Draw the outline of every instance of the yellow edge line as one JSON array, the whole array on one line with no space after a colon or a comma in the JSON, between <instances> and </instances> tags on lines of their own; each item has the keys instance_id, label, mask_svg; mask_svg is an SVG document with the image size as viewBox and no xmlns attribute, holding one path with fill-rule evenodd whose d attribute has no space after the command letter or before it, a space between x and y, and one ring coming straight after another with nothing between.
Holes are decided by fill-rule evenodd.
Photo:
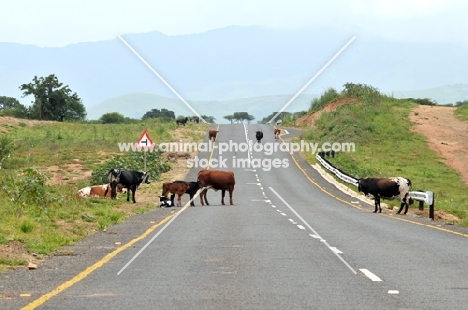
<instances>
[{"instance_id":1,"label":"yellow edge line","mask_svg":"<svg viewBox=\"0 0 468 310\"><path fill-rule=\"evenodd\" d=\"M26 306L20 309L34 309L44 303L48 300L69 288L73 285L82 280L109 261L119 253L128 248L137 242L145 238L157 228L167 222L178 213L175 213L165 218L160 222L156 224L149 228L146 232L110 253L105 256L100 260L77 275L68 281L67 281L60 285L56 288L48 293L43 295Z\"/></svg>"},{"instance_id":2,"label":"yellow edge line","mask_svg":"<svg viewBox=\"0 0 468 310\"><path fill-rule=\"evenodd\" d=\"M306 171L302 168L296 160L292 154L291 156L292 158L298 168L299 168L309 181L319 188L322 191L332 197L352 207L360 210L364 210L364 208L357 206L346 201L334 195L326 190L317 183L307 175ZM443 228L432 225L424 224L419 223L411 220L394 217L390 215L380 214L380 215L388 217L394 219L410 223L435 229L468 238L468 234L461 233L453 231ZM286 142L280 137L282 144Z\"/></svg>"}]
</instances>

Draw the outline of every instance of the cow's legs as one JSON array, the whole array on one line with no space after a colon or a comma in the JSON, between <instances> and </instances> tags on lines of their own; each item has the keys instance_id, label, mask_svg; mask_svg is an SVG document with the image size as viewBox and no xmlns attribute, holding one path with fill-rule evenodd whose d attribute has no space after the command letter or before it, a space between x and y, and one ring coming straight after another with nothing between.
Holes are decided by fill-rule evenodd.
<instances>
[{"instance_id":1,"label":"cow's legs","mask_svg":"<svg viewBox=\"0 0 468 310\"><path fill-rule=\"evenodd\" d=\"M404 215L406 215L408 210L408 206L409 208L407 201L405 200L401 202L401 204L400 208L397 213L397 214L401 214L399 213L403 210L403 206L405 206L405 210Z\"/></svg>"},{"instance_id":2,"label":"cow's legs","mask_svg":"<svg viewBox=\"0 0 468 310\"><path fill-rule=\"evenodd\" d=\"M377 196L374 198L375 202L375 209L373 213L377 213L378 210L380 214L381 213L380 198L381 197Z\"/></svg>"},{"instance_id":3,"label":"cow's legs","mask_svg":"<svg viewBox=\"0 0 468 310\"><path fill-rule=\"evenodd\" d=\"M233 205L233 198L232 200L233 189L229 189L230 204L231 205Z\"/></svg>"},{"instance_id":4,"label":"cow's legs","mask_svg":"<svg viewBox=\"0 0 468 310\"><path fill-rule=\"evenodd\" d=\"M190 205L192 206L196 206L194 204L193 197L194 195L193 194L189 194L190 198Z\"/></svg>"},{"instance_id":5,"label":"cow's legs","mask_svg":"<svg viewBox=\"0 0 468 310\"><path fill-rule=\"evenodd\" d=\"M178 194L178 201L177 206L180 207L181 207L181 200L182 194L178 193L177 196Z\"/></svg>"},{"instance_id":6,"label":"cow's legs","mask_svg":"<svg viewBox=\"0 0 468 310\"><path fill-rule=\"evenodd\" d=\"M132 199L133 203L136 203L135 198L136 185L132 185L131 187L132 195ZM127 201L129 201L128 198ZM128 197L129 199L129 196Z\"/></svg>"},{"instance_id":7,"label":"cow's legs","mask_svg":"<svg viewBox=\"0 0 468 310\"><path fill-rule=\"evenodd\" d=\"M225 190L224 189L220 190L222 191L222 200L221 201L222 205L225 205L224 199L225 197Z\"/></svg>"},{"instance_id":8,"label":"cow's legs","mask_svg":"<svg viewBox=\"0 0 468 310\"><path fill-rule=\"evenodd\" d=\"M171 201L171 206L175 206L174 202L175 194L171 194L171 199L170 197Z\"/></svg>"},{"instance_id":9,"label":"cow's legs","mask_svg":"<svg viewBox=\"0 0 468 310\"><path fill-rule=\"evenodd\" d=\"M201 192L200 197L200 203L203 205L205 205L205 201L207 206L208 204L209 206L209 203L206 197L207 191L207 189L205 189Z\"/></svg>"}]
</instances>

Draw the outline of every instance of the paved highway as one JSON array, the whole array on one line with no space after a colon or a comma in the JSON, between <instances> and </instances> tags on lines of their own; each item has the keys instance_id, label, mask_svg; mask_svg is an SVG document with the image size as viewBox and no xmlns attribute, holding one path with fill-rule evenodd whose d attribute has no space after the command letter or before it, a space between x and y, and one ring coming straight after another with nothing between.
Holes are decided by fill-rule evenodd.
<instances>
[{"instance_id":1,"label":"paved highway","mask_svg":"<svg viewBox=\"0 0 468 310\"><path fill-rule=\"evenodd\" d=\"M197 197L196 207L174 208L179 213L164 221L147 235L113 256L86 274L53 293L31 303L29 308L46 309L336 309L466 309L468 302L468 234L454 233L415 221L409 216L372 214L373 207L350 203L352 198L336 191L322 180L311 177L307 167L299 168L291 155L279 150L274 153L255 151L255 130L262 129L265 135L262 145L282 144L275 142L272 127L265 125L220 125L214 152L200 152L198 164L206 163L211 157L212 169L217 169L215 158L227 165L219 169L235 171L234 205L220 205L221 192L208 191L209 206L201 206ZM246 143L249 139L254 141L252 152L237 150L232 144L230 150L220 149L224 142ZM187 179L194 180L201 166L192 168ZM258 167L241 167L249 159ZM277 168L268 169L269 163L276 163Z\"/></svg>"}]
</instances>

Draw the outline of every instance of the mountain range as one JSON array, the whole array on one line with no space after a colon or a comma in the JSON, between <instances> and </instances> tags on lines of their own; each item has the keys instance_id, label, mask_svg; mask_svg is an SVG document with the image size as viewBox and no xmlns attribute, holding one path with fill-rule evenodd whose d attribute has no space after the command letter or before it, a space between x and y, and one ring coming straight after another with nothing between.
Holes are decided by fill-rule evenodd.
<instances>
[{"instance_id":1,"label":"mountain range","mask_svg":"<svg viewBox=\"0 0 468 310\"><path fill-rule=\"evenodd\" d=\"M308 87L292 102L286 111L306 110L310 105L310 100L331 86L340 91L347 82L367 84L396 97L430 98L441 104L453 103L468 99L468 64L465 60L468 50L462 46L433 43L403 42L390 41L375 37L358 37L321 72L317 74L353 36L352 32L345 33L330 29L274 29L258 27L241 27L233 26L195 34L168 36L159 32L123 35L112 40L79 43L59 48L48 48L10 43L0 43L0 95L14 97L27 106L32 98L21 98L20 84L31 82L34 76L46 76L53 73L81 97L88 113L88 119L97 119L105 112L119 112L130 117L138 118L153 108L165 108L175 111L177 115L194 115L178 96L186 100L198 113L217 117L216 121L221 121L223 116L238 111L246 111L260 119L283 107L305 85L314 78ZM125 42L134 49L141 59L126 46Z\"/></svg>"}]
</instances>

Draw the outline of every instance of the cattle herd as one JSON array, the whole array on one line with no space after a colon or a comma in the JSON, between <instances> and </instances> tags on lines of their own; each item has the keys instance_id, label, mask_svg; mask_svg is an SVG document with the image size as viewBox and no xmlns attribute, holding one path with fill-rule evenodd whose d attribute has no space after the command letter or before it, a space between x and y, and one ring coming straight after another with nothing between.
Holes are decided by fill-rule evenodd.
<instances>
[{"instance_id":1,"label":"cattle herd","mask_svg":"<svg viewBox=\"0 0 468 310\"><path fill-rule=\"evenodd\" d=\"M230 171L214 170L199 170L196 181L188 181L178 180L171 182L166 182L162 184L162 192L159 197L160 201L160 207L182 206L181 198L184 194L188 194L190 198L190 205L195 206L194 199L195 195L200 191L200 201L201 205L209 205L206 195L209 188L215 191L221 190L221 204L225 205L224 197L227 190L229 194L229 203L233 206L233 194L235 183L235 178L234 173ZM112 199L117 199L117 193L127 193L127 201L130 201L130 191L132 194L132 200L135 204L135 192L142 183L147 184L151 183L148 173L143 171L125 170L114 168L109 171L107 176L109 181L107 184L91 186L80 189L77 193L79 197L108 197ZM401 205L398 214L406 207L403 214L406 214L408 210L408 205L412 203L409 195L411 190L412 185L409 179L401 177L396 177L392 178L365 178L357 179L358 192L362 192L366 197L374 199L375 208L374 213L382 211L380 204L380 199L400 199ZM176 159L181 157L190 158L190 153L172 153L167 155L167 159L174 158ZM218 130L209 130L208 135L208 140L216 141ZM277 141L281 132L279 128L274 127L274 136ZM256 132L256 138L259 143L263 137L263 133L261 130ZM318 154L323 158L326 156L335 156L335 152L321 152L324 154ZM174 200L177 194L177 204Z\"/></svg>"}]
</instances>

